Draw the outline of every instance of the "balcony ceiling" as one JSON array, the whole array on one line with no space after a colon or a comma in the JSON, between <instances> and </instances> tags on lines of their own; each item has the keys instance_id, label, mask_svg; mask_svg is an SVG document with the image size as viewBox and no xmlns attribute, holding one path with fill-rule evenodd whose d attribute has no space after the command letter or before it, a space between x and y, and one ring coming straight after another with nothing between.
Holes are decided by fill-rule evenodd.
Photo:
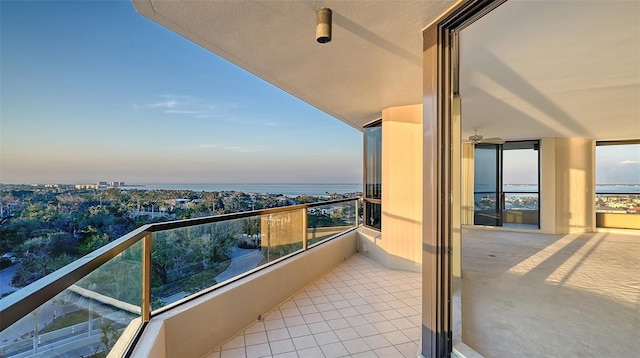
<instances>
[{"instance_id":1,"label":"balcony ceiling","mask_svg":"<svg viewBox=\"0 0 640 358\"><path fill-rule=\"evenodd\" d=\"M472 134L474 127L487 137L498 136L507 139L517 139L560 136L607 139L640 138L640 2L570 2L523 2L509 1L461 33L461 92L463 107L463 137ZM454 3L450 1L187 1L132 0L138 12L321 110L358 129L365 123L379 118L383 108L422 102L422 28ZM333 10L333 41L322 45L315 42L315 8L328 7Z\"/></svg>"},{"instance_id":2,"label":"balcony ceiling","mask_svg":"<svg viewBox=\"0 0 640 358\"><path fill-rule=\"evenodd\" d=\"M360 130L363 124L379 118L384 107L422 103L422 38L421 29L449 7L453 1L272 1L192 1L132 0L139 13L178 33L259 77L325 112ZM333 41L321 45L315 41L316 8L327 7L333 9Z\"/></svg>"}]
</instances>

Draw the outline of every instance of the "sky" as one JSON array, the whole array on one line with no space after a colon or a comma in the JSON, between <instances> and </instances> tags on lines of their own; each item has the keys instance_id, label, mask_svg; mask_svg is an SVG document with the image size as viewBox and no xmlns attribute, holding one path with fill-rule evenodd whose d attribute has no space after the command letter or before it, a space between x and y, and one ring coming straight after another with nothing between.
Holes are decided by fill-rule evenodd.
<instances>
[{"instance_id":1,"label":"sky","mask_svg":"<svg viewBox=\"0 0 640 358\"><path fill-rule=\"evenodd\" d=\"M133 184L178 183L360 183L362 179L362 133L284 92L195 44L136 13L130 1L2 1L0 5L1 86L0 99L1 160L0 183L94 183L98 181L123 181Z\"/></svg>"},{"instance_id":2,"label":"sky","mask_svg":"<svg viewBox=\"0 0 640 358\"><path fill-rule=\"evenodd\" d=\"M640 184L640 144L628 144L623 146L617 145L610 145L596 146L595 150L596 162L596 183L609 185L616 184ZM537 184L538 168L537 164L538 158L538 151L522 149L518 150L503 150L503 167L502 172L504 184ZM495 167L484 166L475 168L475 183L479 188L495 187ZM495 151L485 150L480 152L476 151L476 160L479 158L485 161L495 161Z\"/></svg>"},{"instance_id":3,"label":"sky","mask_svg":"<svg viewBox=\"0 0 640 358\"><path fill-rule=\"evenodd\" d=\"M0 1L0 183L94 183L98 181L124 181L130 184L195 183L362 183L362 133L295 98L193 43L136 13L130 1ZM597 183L640 183L640 144L627 148L597 147ZM515 158L505 175L505 183L530 184L533 171L530 162Z\"/></svg>"}]
</instances>

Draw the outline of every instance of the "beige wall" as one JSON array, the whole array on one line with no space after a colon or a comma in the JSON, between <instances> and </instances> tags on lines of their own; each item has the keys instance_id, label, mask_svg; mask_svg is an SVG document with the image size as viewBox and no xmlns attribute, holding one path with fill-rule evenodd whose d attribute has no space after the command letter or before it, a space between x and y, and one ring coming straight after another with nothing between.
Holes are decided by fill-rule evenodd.
<instances>
[{"instance_id":1,"label":"beige wall","mask_svg":"<svg viewBox=\"0 0 640 358\"><path fill-rule=\"evenodd\" d=\"M545 233L560 234L566 233L589 232L595 231L595 141L586 139L570 138L542 138L541 143L541 231Z\"/></svg>"},{"instance_id":2,"label":"beige wall","mask_svg":"<svg viewBox=\"0 0 640 358\"><path fill-rule=\"evenodd\" d=\"M607 213L596 213L596 226L599 228L612 228L627 229L640 230L640 214L629 214Z\"/></svg>"},{"instance_id":3,"label":"beige wall","mask_svg":"<svg viewBox=\"0 0 640 358\"><path fill-rule=\"evenodd\" d=\"M462 249L462 234L461 230L462 216L462 208L464 192L462 190L462 171L463 167L462 152L461 129L461 100L459 95L453 96L452 107L452 116L451 129L452 135L451 168L452 194L451 192L452 209L451 217L452 227L452 273L454 277L461 277L462 273L461 267Z\"/></svg>"},{"instance_id":4,"label":"beige wall","mask_svg":"<svg viewBox=\"0 0 640 358\"><path fill-rule=\"evenodd\" d=\"M420 271L422 259L422 144L422 104L386 108L382 114L382 234L369 230L360 230L360 251L365 252L384 265L391 268Z\"/></svg>"},{"instance_id":5,"label":"beige wall","mask_svg":"<svg viewBox=\"0 0 640 358\"><path fill-rule=\"evenodd\" d=\"M475 146L471 143L462 143L462 153L461 184L462 188L461 201L461 223L464 225L474 225L474 154Z\"/></svg>"}]
</instances>

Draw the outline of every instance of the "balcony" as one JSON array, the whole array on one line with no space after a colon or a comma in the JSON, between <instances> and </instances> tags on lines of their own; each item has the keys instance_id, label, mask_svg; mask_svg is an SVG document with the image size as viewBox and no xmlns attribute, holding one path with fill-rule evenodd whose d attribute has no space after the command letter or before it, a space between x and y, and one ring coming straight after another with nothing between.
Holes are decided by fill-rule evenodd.
<instances>
[{"instance_id":1,"label":"balcony","mask_svg":"<svg viewBox=\"0 0 640 358\"><path fill-rule=\"evenodd\" d=\"M640 221L638 215L640 212L640 195L636 192L596 192L596 227L601 228L626 229L640 229Z\"/></svg>"},{"instance_id":2,"label":"balcony","mask_svg":"<svg viewBox=\"0 0 640 358\"><path fill-rule=\"evenodd\" d=\"M70 264L48 276L1 300L2 330L0 334L0 352L8 357L67 356L72 355L92 357L125 355L135 348L134 355L173 356L201 356L221 345L259 318L267 322L275 317L283 302L295 295L299 300L304 291L315 305L309 288L324 289L322 295L337 294L326 286L329 276L309 284L353 255L356 250L356 230L358 219L358 199L344 199L318 203L147 225ZM371 279L360 281L361 291L345 292L344 301L361 292L361 300L343 302L345 312L356 312L363 320L363 313L373 313L372 303L384 306L377 296L366 301L367 293L389 296ZM369 267L369 271L379 277L395 280L367 258L355 258L346 261L347 266ZM347 268L340 266L333 274L348 283ZM185 328L185 321L191 327L177 330L190 336L184 340L179 332L171 334L175 326ZM329 306L316 306L315 319L325 318L319 309ZM359 279L364 273L356 272L351 280ZM417 314L414 308L405 310L413 316ZM412 305L419 306L420 300L414 298ZM420 337L417 330L411 341ZM418 328L418 317L412 318ZM362 302L361 312L355 309Z\"/></svg>"},{"instance_id":3,"label":"balcony","mask_svg":"<svg viewBox=\"0 0 640 358\"><path fill-rule=\"evenodd\" d=\"M540 225L539 192L525 191L504 191L500 193L477 191L474 194L474 221L476 225L499 226L521 229L531 229L535 230L539 229Z\"/></svg>"},{"instance_id":4,"label":"balcony","mask_svg":"<svg viewBox=\"0 0 640 358\"><path fill-rule=\"evenodd\" d=\"M209 352L205 357L342 357L346 356L379 357L415 357L418 351L418 345L421 335L421 273L386 269L363 254L356 254L316 280L266 314L263 318L252 323L228 341Z\"/></svg>"}]
</instances>

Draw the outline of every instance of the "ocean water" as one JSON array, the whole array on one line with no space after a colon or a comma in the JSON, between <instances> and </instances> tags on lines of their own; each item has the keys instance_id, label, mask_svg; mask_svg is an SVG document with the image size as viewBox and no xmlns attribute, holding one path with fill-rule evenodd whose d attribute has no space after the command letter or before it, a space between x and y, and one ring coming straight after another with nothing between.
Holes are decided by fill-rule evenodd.
<instances>
[{"instance_id":1,"label":"ocean water","mask_svg":"<svg viewBox=\"0 0 640 358\"><path fill-rule=\"evenodd\" d=\"M596 193L610 194L623 193L636 193L640 194L640 184L616 185L597 184L595 189ZM503 192L538 192L538 187L534 185L518 184L505 184L503 188ZM480 192L491 192L494 186L490 185L476 185L473 191Z\"/></svg>"},{"instance_id":2,"label":"ocean water","mask_svg":"<svg viewBox=\"0 0 640 358\"><path fill-rule=\"evenodd\" d=\"M197 192L232 191L238 191L247 193L278 194L289 196L307 195L318 196L325 196L329 193L343 194L345 193L362 192L362 184L236 184L231 183L227 184L161 184L129 185L124 188L127 189L160 190L191 190Z\"/></svg>"},{"instance_id":3,"label":"ocean water","mask_svg":"<svg viewBox=\"0 0 640 358\"><path fill-rule=\"evenodd\" d=\"M242 184L228 183L226 184L157 184L135 185L127 185L124 189L163 190L191 190L197 192L230 191L238 191L248 193L259 193L280 194L288 196L308 195L317 196L324 196L328 193L342 194L347 193L362 192L362 184ZM640 185L596 185L596 193L640 193ZM536 192L538 187L530 185L505 185L503 191L508 192ZM475 191L480 192L491 191L491 187L476 186Z\"/></svg>"}]
</instances>

